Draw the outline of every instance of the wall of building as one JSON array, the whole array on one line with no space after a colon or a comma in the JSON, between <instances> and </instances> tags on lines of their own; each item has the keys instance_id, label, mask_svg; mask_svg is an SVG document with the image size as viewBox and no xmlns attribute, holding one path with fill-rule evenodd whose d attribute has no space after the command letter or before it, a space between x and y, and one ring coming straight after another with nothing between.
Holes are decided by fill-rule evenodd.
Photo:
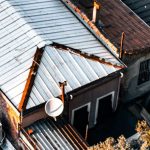
<instances>
[{"instance_id":1,"label":"wall of building","mask_svg":"<svg viewBox=\"0 0 150 150\"><path fill-rule=\"evenodd\" d=\"M20 113L18 111L7 98L2 92L0 92L1 112L1 119L3 127L4 130L6 134L7 134L11 141L14 145L16 148L18 144L18 137L19 129L19 125L21 120L20 117Z\"/></svg>"},{"instance_id":2,"label":"wall of building","mask_svg":"<svg viewBox=\"0 0 150 150\"><path fill-rule=\"evenodd\" d=\"M124 73L124 79L123 77L122 87L121 96L124 102L129 102L135 99L136 98L141 96L146 93L150 91L150 81L148 81L139 85L138 84L138 79L139 73L140 63L148 59L150 59L150 54L145 54L145 56L141 57L143 56L137 56L136 61L135 58L133 62L132 59L132 58L131 56L129 62L131 63L129 64L127 69ZM132 61L132 63L130 62Z\"/></svg>"},{"instance_id":3,"label":"wall of building","mask_svg":"<svg viewBox=\"0 0 150 150\"><path fill-rule=\"evenodd\" d=\"M44 118L48 117L46 113L45 112L44 106L42 107L41 107L37 109L36 109L30 113L27 114L23 116L22 125L22 127L24 127L28 126L36 121L41 119Z\"/></svg>"},{"instance_id":4,"label":"wall of building","mask_svg":"<svg viewBox=\"0 0 150 150\"><path fill-rule=\"evenodd\" d=\"M90 87L90 88L82 90L82 92L78 93L71 94L73 95L73 99L71 101L70 99L69 108L69 119L71 123L72 121L72 114L73 109L74 109L81 106L86 104L90 102L90 110L89 123L89 127L93 127L95 122L96 109L96 105L97 99L114 91L114 95L113 104L114 109L116 108L118 101L118 97L120 85L120 81L121 77L120 76L116 78L115 78L110 81L103 84L98 84L100 85Z\"/></svg>"},{"instance_id":5,"label":"wall of building","mask_svg":"<svg viewBox=\"0 0 150 150\"><path fill-rule=\"evenodd\" d=\"M98 98L114 91L115 92L114 96L113 105L114 109L116 108L118 101L118 97L119 91L120 85L119 87L121 77L119 74L118 76L113 79L112 79L108 82L102 83L104 84L92 85L90 88L90 85L86 87L88 88L83 88L78 92L72 93L73 97L73 99L69 100L69 105L67 104L65 105L64 112L63 112L66 116L69 112L69 120L71 123L72 110L85 104L89 102L91 102L90 115L90 120L89 118L90 126L91 128L94 124L95 118L95 111L97 98ZM45 112L44 108L44 104L41 108L37 108L33 111L24 116L23 119L22 123L23 127L25 127L40 119L48 117ZM69 96L71 93L68 94L68 95ZM67 107L69 107L69 111L68 109Z\"/></svg>"}]
</instances>

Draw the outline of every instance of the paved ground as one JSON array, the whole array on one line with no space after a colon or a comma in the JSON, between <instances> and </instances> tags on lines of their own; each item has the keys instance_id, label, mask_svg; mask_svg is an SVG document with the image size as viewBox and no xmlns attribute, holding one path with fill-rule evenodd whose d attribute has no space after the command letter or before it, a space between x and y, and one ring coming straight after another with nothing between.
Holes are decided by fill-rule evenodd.
<instances>
[{"instance_id":1,"label":"paved ground","mask_svg":"<svg viewBox=\"0 0 150 150\"><path fill-rule=\"evenodd\" d=\"M115 139L119 136L123 134L126 138L127 138L135 134L135 130L136 124L138 120L136 116L133 115L128 109L128 105L126 105L120 104L120 105L117 110L114 114L113 117L109 118L109 120L102 126L103 125L98 125L92 129L89 130L88 135L88 143L91 145L98 143L99 141L103 141L108 137L114 137Z\"/></svg>"}]
</instances>

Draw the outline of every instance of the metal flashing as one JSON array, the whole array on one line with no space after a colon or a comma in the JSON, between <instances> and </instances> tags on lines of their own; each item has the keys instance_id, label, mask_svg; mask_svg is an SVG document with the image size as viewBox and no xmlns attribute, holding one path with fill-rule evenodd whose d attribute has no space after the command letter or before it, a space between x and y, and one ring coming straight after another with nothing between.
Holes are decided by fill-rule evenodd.
<instances>
[{"instance_id":1,"label":"metal flashing","mask_svg":"<svg viewBox=\"0 0 150 150\"><path fill-rule=\"evenodd\" d=\"M33 61L28 77L24 90L22 96L21 100L19 104L19 108L18 106L19 111L22 111L26 109L26 104L27 106L28 99L30 95L31 89L32 91L32 85L33 87L35 77L37 73L38 67L39 67L43 52L43 48L39 49L40 48L37 48Z\"/></svg>"}]
</instances>

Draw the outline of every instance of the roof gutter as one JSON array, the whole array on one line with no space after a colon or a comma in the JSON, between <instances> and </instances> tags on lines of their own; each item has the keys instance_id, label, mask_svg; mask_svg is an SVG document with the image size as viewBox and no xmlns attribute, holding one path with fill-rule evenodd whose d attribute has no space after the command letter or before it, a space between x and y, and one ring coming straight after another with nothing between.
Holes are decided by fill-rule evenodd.
<instances>
[{"instance_id":1,"label":"roof gutter","mask_svg":"<svg viewBox=\"0 0 150 150\"><path fill-rule=\"evenodd\" d=\"M93 54L91 54L81 51L77 49L72 48L61 44L56 43L54 43L52 44L50 45L57 48L57 49L61 49L71 52L69 53L74 53L81 56L82 57L87 58L85 59L90 59L90 60L99 62L100 63L115 67L116 68L121 69L125 67L125 66L121 64L113 63L109 61L104 58L102 58Z\"/></svg>"},{"instance_id":2,"label":"roof gutter","mask_svg":"<svg viewBox=\"0 0 150 150\"><path fill-rule=\"evenodd\" d=\"M117 71L112 73L113 74L110 74L104 77L94 81L81 87L80 87L69 92L67 94L74 96L78 95L92 88L94 88L98 86L107 83L105 82L109 82L109 81L114 79L120 77L122 78L124 70L126 69L124 68L122 69Z\"/></svg>"}]
</instances>

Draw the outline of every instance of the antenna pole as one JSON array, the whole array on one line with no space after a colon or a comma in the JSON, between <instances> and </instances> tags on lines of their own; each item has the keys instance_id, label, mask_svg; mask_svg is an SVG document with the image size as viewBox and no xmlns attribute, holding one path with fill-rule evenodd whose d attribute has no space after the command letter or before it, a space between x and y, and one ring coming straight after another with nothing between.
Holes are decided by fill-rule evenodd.
<instances>
[{"instance_id":1,"label":"antenna pole","mask_svg":"<svg viewBox=\"0 0 150 150\"><path fill-rule=\"evenodd\" d=\"M96 21L97 10L100 9L100 4L95 0L94 1L93 14L92 22L95 23Z\"/></svg>"},{"instance_id":2,"label":"antenna pole","mask_svg":"<svg viewBox=\"0 0 150 150\"><path fill-rule=\"evenodd\" d=\"M125 33L123 31L121 37L120 49L119 58L122 59L123 51L123 44L125 36Z\"/></svg>"}]
</instances>

